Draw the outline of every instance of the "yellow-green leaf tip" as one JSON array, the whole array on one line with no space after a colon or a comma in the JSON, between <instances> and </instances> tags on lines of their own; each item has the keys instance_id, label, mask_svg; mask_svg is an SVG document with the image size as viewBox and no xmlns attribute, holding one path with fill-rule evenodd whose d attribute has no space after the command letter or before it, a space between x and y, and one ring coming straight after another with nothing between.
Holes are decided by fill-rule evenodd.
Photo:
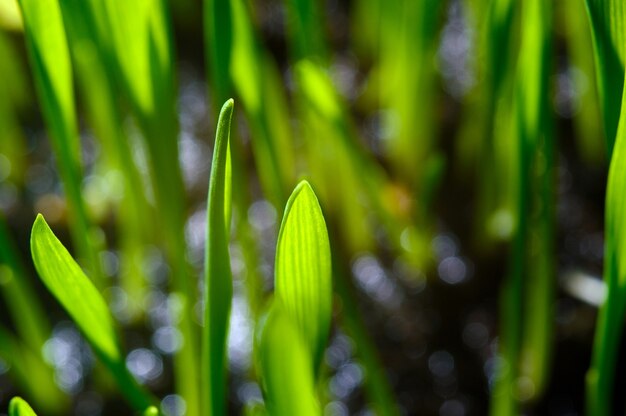
<instances>
[{"instance_id":1,"label":"yellow-green leaf tip","mask_svg":"<svg viewBox=\"0 0 626 416\"><path fill-rule=\"evenodd\" d=\"M15 397L10 400L9 406L9 416L37 416L33 410L27 402L20 397Z\"/></svg>"}]
</instances>

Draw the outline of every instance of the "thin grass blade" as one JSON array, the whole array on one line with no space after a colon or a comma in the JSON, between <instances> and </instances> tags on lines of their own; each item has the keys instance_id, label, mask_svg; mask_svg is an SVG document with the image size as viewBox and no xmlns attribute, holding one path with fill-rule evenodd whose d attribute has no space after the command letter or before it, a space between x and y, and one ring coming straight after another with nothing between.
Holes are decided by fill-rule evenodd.
<instances>
[{"instance_id":1,"label":"thin grass blade","mask_svg":"<svg viewBox=\"0 0 626 416\"><path fill-rule=\"evenodd\" d=\"M202 386L204 401L204 413L213 415L226 414L226 390L227 380L226 375L227 361L226 346L233 290L229 253L230 199L231 177L229 151L230 127L234 103L232 99L223 105L218 122L209 187L207 209L207 235L205 255L205 274L204 278L205 290L204 299L205 311L202 344L203 363Z\"/></svg>"}]
</instances>

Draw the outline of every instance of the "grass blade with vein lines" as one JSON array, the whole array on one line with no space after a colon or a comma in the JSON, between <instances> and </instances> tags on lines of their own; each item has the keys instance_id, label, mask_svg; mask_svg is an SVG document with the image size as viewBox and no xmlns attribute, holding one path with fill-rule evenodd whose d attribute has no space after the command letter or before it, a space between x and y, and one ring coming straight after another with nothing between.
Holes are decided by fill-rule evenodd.
<instances>
[{"instance_id":1,"label":"grass blade with vein lines","mask_svg":"<svg viewBox=\"0 0 626 416\"><path fill-rule=\"evenodd\" d=\"M19 0L24 19L26 38L35 80L44 115L58 163L58 168L63 181L70 211L70 230L77 251L91 273L92 278L98 287L102 287L100 264L96 251L91 240L91 230L81 193L81 177L80 148L74 104L71 64L60 9L57 1Z\"/></svg>"},{"instance_id":2,"label":"grass blade with vein lines","mask_svg":"<svg viewBox=\"0 0 626 416\"><path fill-rule=\"evenodd\" d=\"M294 190L286 206L278 237L275 265L275 295L280 301L285 311L296 324L306 344L310 347L316 372L319 367L327 341L330 328L332 307L332 283L330 249L326 225L316 196L308 182L302 180Z\"/></svg>"},{"instance_id":3,"label":"grass blade with vein lines","mask_svg":"<svg viewBox=\"0 0 626 416\"><path fill-rule=\"evenodd\" d=\"M114 325L113 319L103 298L95 287L85 275L69 253L53 233L40 213L33 225L31 237L31 250L34 263L38 273L43 282L48 289L68 313L87 339L97 355L111 372L115 379L120 390L131 404L138 410L142 411L152 404L152 398L140 387L126 368L125 358L121 350Z\"/></svg>"},{"instance_id":4,"label":"grass blade with vein lines","mask_svg":"<svg viewBox=\"0 0 626 416\"><path fill-rule=\"evenodd\" d=\"M231 179L229 151L229 136L234 103L232 99L224 104L220 113L217 127L208 194L207 213L207 227L205 255L204 298L204 326L201 346L203 366L201 382L204 400L203 414L216 415L226 414L227 356L226 346L233 290L229 251L230 207L230 196Z\"/></svg>"}]
</instances>

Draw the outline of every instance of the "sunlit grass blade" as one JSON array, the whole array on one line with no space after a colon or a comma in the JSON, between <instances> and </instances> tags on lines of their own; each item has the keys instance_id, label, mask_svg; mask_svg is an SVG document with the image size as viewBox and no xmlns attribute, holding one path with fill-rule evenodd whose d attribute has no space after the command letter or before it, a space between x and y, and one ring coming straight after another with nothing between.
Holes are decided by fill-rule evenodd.
<instances>
[{"instance_id":1,"label":"sunlit grass blade","mask_svg":"<svg viewBox=\"0 0 626 416\"><path fill-rule=\"evenodd\" d=\"M111 372L115 379L120 390L134 407L139 410L144 410L151 404L152 400L149 395L142 390L126 368L125 361L116 333L113 319L103 298L62 244L53 233L42 216L39 214L33 225L31 237L31 251L34 263L38 273L44 284L67 312L85 336L97 355Z\"/></svg>"},{"instance_id":2,"label":"sunlit grass blade","mask_svg":"<svg viewBox=\"0 0 626 416\"><path fill-rule=\"evenodd\" d=\"M624 71L626 50L623 48L626 43L626 6L622 0L587 0L587 8L592 28L599 95L604 124L604 131L607 141L608 155L611 155L617 131L622 100L622 88L624 81Z\"/></svg>"},{"instance_id":3,"label":"sunlit grass blade","mask_svg":"<svg viewBox=\"0 0 626 416\"><path fill-rule=\"evenodd\" d=\"M91 277L98 287L102 285L99 259L93 246L91 228L81 194L81 176L80 147L75 110L70 58L59 4L55 1L19 0L24 21L27 44L37 90L46 123L57 159L59 172L62 179L70 210L70 229L77 252L91 273Z\"/></svg>"},{"instance_id":4,"label":"sunlit grass blade","mask_svg":"<svg viewBox=\"0 0 626 416\"><path fill-rule=\"evenodd\" d=\"M231 179L229 151L230 127L234 103L232 99L223 105L218 122L209 185L207 209L207 233L205 254L204 299L205 310L203 334L201 346L203 365L202 377L201 381L204 400L203 413L213 415L226 414L227 359L226 348L233 289L229 252L230 209L231 201Z\"/></svg>"},{"instance_id":5,"label":"sunlit grass blade","mask_svg":"<svg viewBox=\"0 0 626 416\"><path fill-rule=\"evenodd\" d=\"M310 347L302 337L302 332L284 309L279 299L276 299L262 328L258 348L262 379L262 385L266 400L267 415L276 416L288 416L295 415L310 416L319 415L321 410L316 398L315 379Z\"/></svg>"},{"instance_id":6,"label":"sunlit grass blade","mask_svg":"<svg viewBox=\"0 0 626 416\"><path fill-rule=\"evenodd\" d=\"M303 181L296 187L288 201L279 233L276 254L275 277L275 295L284 306L284 311L294 320L314 358L314 369L318 368L326 345L330 328L332 305L332 282L330 248L325 221L316 196L308 182Z\"/></svg>"},{"instance_id":7,"label":"sunlit grass blade","mask_svg":"<svg viewBox=\"0 0 626 416\"><path fill-rule=\"evenodd\" d=\"M614 389L615 370L617 366L619 348L624 321L624 314L626 310L626 218L624 214L626 207L626 97L622 102L622 108L609 170L606 199L605 222L604 279L607 288L607 296L600 309L596 328L591 367L587 374L587 385L586 398L587 414L591 416L604 416L612 414L612 400Z\"/></svg>"},{"instance_id":8,"label":"sunlit grass blade","mask_svg":"<svg viewBox=\"0 0 626 416\"><path fill-rule=\"evenodd\" d=\"M26 401L19 397L15 397L10 400L9 406L9 416L36 416L36 414L29 404Z\"/></svg>"}]
</instances>

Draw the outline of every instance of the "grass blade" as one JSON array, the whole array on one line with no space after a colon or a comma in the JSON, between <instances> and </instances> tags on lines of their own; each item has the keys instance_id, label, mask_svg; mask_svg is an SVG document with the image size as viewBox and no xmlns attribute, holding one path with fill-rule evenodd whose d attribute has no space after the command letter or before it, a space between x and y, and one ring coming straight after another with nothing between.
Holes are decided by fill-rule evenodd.
<instances>
[{"instance_id":1,"label":"grass blade","mask_svg":"<svg viewBox=\"0 0 626 416\"><path fill-rule=\"evenodd\" d=\"M293 415L310 416L319 415L320 411L315 392L315 377L309 347L302 337L302 332L290 317L290 313L283 309L280 300L276 299L265 323L261 330L260 341L258 346L263 388L265 394L267 413L273 416L289 416Z\"/></svg>"},{"instance_id":2,"label":"grass blade","mask_svg":"<svg viewBox=\"0 0 626 416\"><path fill-rule=\"evenodd\" d=\"M600 309L594 342L591 367L587 374L587 387L586 396L587 414L591 416L603 416L611 414L611 406L615 373L619 349L620 335L622 333L626 308L626 219L623 214L626 209L626 143L626 94L623 99L617 134L610 164L606 198L605 227L604 280L607 286L607 296Z\"/></svg>"},{"instance_id":3,"label":"grass blade","mask_svg":"<svg viewBox=\"0 0 626 416\"><path fill-rule=\"evenodd\" d=\"M217 415L226 414L226 389L227 381L226 374L227 360L226 347L233 288L229 254L230 198L230 186L231 179L229 151L229 136L234 103L232 99L223 105L218 122L209 187L207 209L207 236L205 254L204 299L205 311L202 344L203 363L202 384L205 400L203 414Z\"/></svg>"},{"instance_id":4,"label":"grass blade","mask_svg":"<svg viewBox=\"0 0 626 416\"><path fill-rule=\"evenodd\" d=\"M302 180L294 190L287 204L278 237L275 271L275 295L283 303L285 312L294 320L314 358L314 368L318 369L329 334L332 308L332 281L330 249L325 221L316 196L308 182Z\"/></svg>"},{"instance_id":5,"label":"grass blade","mask_svg":"<svg viewBox=\"0 0 626 416\"><path fill-rule=\"evenodd\" d=\"M19 397L15 397L10 400L9 406L9 416L36 416L36 413L34 411L26 401Z\"/></svg>"},{"instance_id":6,"label":"grass blade","mask_svg":"<svg viewBox=\"0 0 626 416\"><path fill-rule=\"evenodd\" d=\"M58 167L67 196L71 217L70 231L80 258L85 261L97 286L101 287L100 263L90 238L90 227L81 193L81 177L80 148L74 103L74 93L72 83L72 73L68 48L60 9L57 1L19 0L24 21L28 49L37 89L44 115L58 163Z\"/></svg>"},{"instance_id":7,"label":"grass blade","mask_svg":"<svg viewBox=\"0 0 626 416\"><path fill-rule=\"evenodd\" d=\"M622 100L622 89L624 82L624 77L626 33L626 6L622 0L587 0L587 6L593 34L598 86L601 108L603 114L604 128L607 141L608 154L611 155L617 131Z\"/></svg>"},{"instance_id":8,"label":"grass blade","mask_svg":"<svg viewBox=\"0 0 626 416\"><path fill-rule=\"evenodd\" d=\"M103 298L96 288L86 276L62 244L53 233L40 213L34 223L31 236L31 250L35 267L44 284L72 318L84 335L98 356L112 373L120 389L132 405L138 410L145 410L151 403L151 398L137 384L126 368L125 362L115 330L113 319Z\"/></svg>"}]
</instances>

